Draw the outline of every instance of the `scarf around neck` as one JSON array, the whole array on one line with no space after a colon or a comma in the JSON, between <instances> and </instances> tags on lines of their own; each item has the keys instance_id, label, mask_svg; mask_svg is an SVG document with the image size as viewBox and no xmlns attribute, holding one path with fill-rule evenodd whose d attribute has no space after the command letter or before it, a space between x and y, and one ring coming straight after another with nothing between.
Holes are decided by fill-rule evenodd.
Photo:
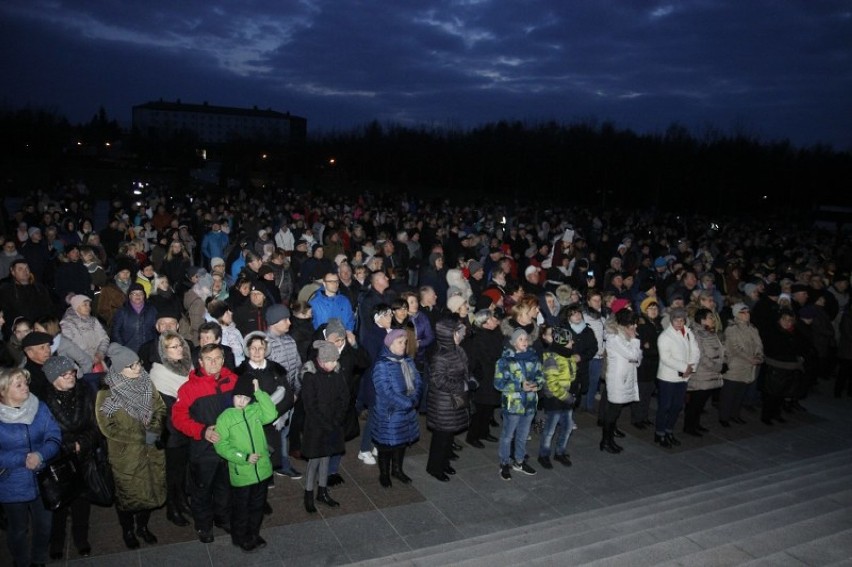
<instances>
[{"instance_id":1,"label":"scarf around neck","mask_svg":"<svg viewBox=\"0 0 852 567\"><path fill-rule=\"evenodd\" d=\"M148 374L143 370L137 379L129 379L117 372L109 372L104 379L110 390L110 395L105 401L100 410L111 418L118 410L123 409L130 416L148 426L153 412L153 404L152 400L153 392L152 383Z\"/></svg>"},{"instance_id":2,"label":"scarf around neck","mask_svg":"<svg viewBox=\"0 0 852 567\"><path fill-rule=\"evenodd\" d=\"M20 424L29 425L33 422L39 406L39 399L31 393L21 406L17 408L0 403L0 422L8 424Z\"/></svg>"}]
</instances>

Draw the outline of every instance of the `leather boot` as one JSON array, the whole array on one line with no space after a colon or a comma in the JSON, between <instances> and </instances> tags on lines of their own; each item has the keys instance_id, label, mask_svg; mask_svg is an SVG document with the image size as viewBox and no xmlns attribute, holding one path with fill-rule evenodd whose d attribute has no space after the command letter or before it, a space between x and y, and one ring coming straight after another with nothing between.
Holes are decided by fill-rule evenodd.
<instances>
[{"instance_id":1,"label":"leather boot","mask_svg":"<svg viewBox=\"0 0 852 567\"><path fill-rule=\"evenodd\" d=\"M671 448L672 446L665 435L655 433L654 442L662 447L667 448Z\"/></svg>"},{"instance_id":2,"label":"leather boot","mask_svg":"<svg viewBox=\"0 0 852 567\"><path fill-rule=\"evenodd\" d=\"M403 466L405 451L405 447L394 450L392 456L392 470L391 475L404 484L410 484L413 480L403 472Z\"/></svg>"},{"instance_id":3,"label":"leather boot","mask_svg":"<svg viewBox=\"0 0 852 567\"><path fill-rule=\"evenodd\" d=\"M623 451L623 447L618 444L615 440L617 436L616 431L618 431L617 426L613 425L610 429L610 443L619 453Z\"/></svg>"},{"instance_id":4,"label":"leather boot","mask_svg":"<svg viewBox=\"0 0 852 567\"><path fill-rule=\"evenodd\" d=\"M318 487L316 500L325 504L330 507L339 507L340 503L332 499L328 491L328 487Z\"/></svg>"},{"instance_id":5,"label":"leather boot","mask_svg":"<svg viewBox=\"0 0 852 567\"><path fill-rule=\"evenodd\" d=\"M391 459L391 452L385 451L379 451L378 458L378 463L380 475L380 483L382 487L387 488L392 487L392 482L390 477Z\"/></svg>"},{"instance_id":6,"label":"leather boot","mask_svg":"<svg viewBox=\"0 0 852 567\"><path fill-rule=\"evenodd\" d=\"M177 502L167 501L167 520L180 527L184 527L189 525L189 521L183 515Z\"/></svg>"},{"instance_id":7,"label":"leather boot","mask_svg":"<svg viewBox=\"0 0 852 567\"><path fill-rule=\"evenodd\" d=\"M136 537L133 528L129 529L125 529L123 532L123 539L125 544L127 548L132 550L140 548L140 543Z\"/></svg>"},{"instance_id":8,"label":"leather boot","mask_svg":"<svg viewBox=\"0 0 852 567\"><path fill-rule=\"evenodd\" d=\"M304 504L305 510L309 513L316 513L317 510L314 504L314 495L312 490L305 490L304 493Z\"/></svg>"},{"instance_id":9,"label":"leather boot","mask_svg":"<svg viewBox=\"0 0 852 567\"><path fill-rule=\"evenodd\" d=\"M668 442L673 446L680 446L681 442L676 438L674 436L672 433L666 433L665 437Z\"/></svg>"},{"instance_id":10,"label":"leather boot","mask_svg":"<svg viewBox=\"0 0 852 567\"><path fill-rule=\"evenodd\" d=\"M616 454L620 451L614 446L612 433L611 426L605 425L603 429L602 438L600 445L600 451L605 451L612 454Z\"/></svg>"}]
</instances>

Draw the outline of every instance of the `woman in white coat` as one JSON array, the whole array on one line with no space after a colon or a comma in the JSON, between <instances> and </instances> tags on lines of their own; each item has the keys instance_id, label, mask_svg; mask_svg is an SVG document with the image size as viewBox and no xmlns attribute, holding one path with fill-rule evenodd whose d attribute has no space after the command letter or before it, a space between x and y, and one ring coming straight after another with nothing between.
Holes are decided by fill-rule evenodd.
<instances>
[{"instance_id":1,"label":"woman in white coat","mask_svg":"<svg viewBox=\"0 0 852 567\"><path fill-rule=\"evenodd\" d=\"M618 311L606 324L606 349L607 361L606 378L607 404L604 416L603 436L600 445L600 450L618 454L623 448L615 443L614 436L618 418L624 406L639 400L639 392L637 378L637 370L642 358L640 342L636 336L637 316L628 307Z\"/></svg>"},{"instance_id":2,"label":"woman in white coat","mask_svg":"<svg viewBox=\"0 0 852 567\"><path fill-rule=\"evenodd\" d=\"M699 359L700 351L694 335L686 326L687 313L683 308L675 308L669 312L670 326L661 333L658 339L658 347L660 358L658 369L658 405L655 430L655 442L664 447L681 444L673 434L673 430L684 404L685 395L689 378L695 372Z\"/></svg>"}]
</instances>

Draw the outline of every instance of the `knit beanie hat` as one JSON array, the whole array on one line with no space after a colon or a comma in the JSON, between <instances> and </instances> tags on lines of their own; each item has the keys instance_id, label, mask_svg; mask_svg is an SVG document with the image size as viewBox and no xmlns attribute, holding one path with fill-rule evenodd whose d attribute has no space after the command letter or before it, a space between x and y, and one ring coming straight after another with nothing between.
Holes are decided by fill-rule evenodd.
<instances>
[{"instance_id":1,"label":"knit beanie hat","mask_svg":"<svg viewBox=\"0 0 852 567\"><path fill-rule=\"evenodd\" d=\"M267 309L265 316L267 324L271 326L276 324L284 319L289 319L291 315L289 308L281 304L274 304Z\"/></svg>"},{"instance_id":2,"label":"knit beanie hat","mask_svg":"<svg viewBox=\"0 0 852 567\"><path fill-rule=\"evenodd\" d=\"M45 361L42 368L43 371L48 380L52 383L60 376L65 373L72 370L77 370L72 360L64 356L58 355L60 356L52 356Z\"/></svg>"},{"instance_id":3,"label":"knit beanie hat","mask_svg":"<svg viewBox=\"0 0 852 567\"><path fill-rule=\"evenodd\" d=\"M325 336L328 340L332 335L336 335L342 338L346 338L346 332L345 328L343 324L339 318L330 318L327 323L325 331Z\"/></svg>"},{"instance_id":4,"label":"knit beanie hat","mask_svg":"<svg viewBox=\"0 0 852 567\"><path fill-rule=\"evenodd\" d=\"M522 328L517 328L512 334L509 341L512 346L516 346L517 340L522 337L528 337L528 333Z\"/></svg>"},{"instance_id":5,"label":"knit beanie hat","mask_svg":"<svg viewBox=\"0 0 852 567\"><path fill-rule=\"evenodd\" d=\"M107 354L111 362L111 368L119 372L123 369L130 366L140 359L139 357L135 352L130 349L125 347L118 343L110 343Z\"/></svg>"},{"instance_id":6,"label":"knit beanie hat","mask_svg":"<svg viewBox=\"0 0 852 567\"><path fill-rule=\"evenodd\" d=\"M339 358L339 352L336 346L331 342L324 340L317 340L312 343L312 345L317 351L317 361L321 363L336 362Z\"/></svg>"},{"instance_id":7,"label":"knit beanie hat","mask_svg":"<svg viewBox=\"0 0 852 567\"><path fill-rule=\"evenodd\" d=\"M646 314L648 309L651 305L659 305L657 299L653 297L646 297L640 304L640 311L644 314Z\"/></svg>"},{"instance_id":8,"label":"knit beanie hat","mask_svg":"<svg viewBox=\"0 0 852 567\"><path fill-rule=\"evenodd\" d=\"M91 303L91 298L86 295L78 294L72 297L69 302L70 306L76 311L79 306L86 301L90 301Z\"/></svg>"},{"instance_id":9,"label":"knit beanie hat","mask_svg":"<svg viewBox=\"0 0 852 567\"><path fill-rule=\"evenodd\" d=\"M384 340L384 344L389 347L397 338L407 336L406 332L401 329L392 329L386 336Z\"/></svg>"},{"instance_id":10,"label":"knit beanie hat","mask_svg":"<svg viewBox=\"0 0 852 567\"><path fill-rule=\"evenodd\" d=\"M246 373L239 377L231 393L234 396L241 395L253 398L255 391L251 373Z\"/></svg>"},{"instance_id":11,"label":"knit beanie hat","mask_svg":"<svg viewBox=\"0 0 852 567\"><path fill-rule=\"evenodd\" d=\"M613 301L611 305L611 309L614 314L618 312L623 309L628 307L630 303L628 299L618 298Z\"/></svg>"}]
</instances>

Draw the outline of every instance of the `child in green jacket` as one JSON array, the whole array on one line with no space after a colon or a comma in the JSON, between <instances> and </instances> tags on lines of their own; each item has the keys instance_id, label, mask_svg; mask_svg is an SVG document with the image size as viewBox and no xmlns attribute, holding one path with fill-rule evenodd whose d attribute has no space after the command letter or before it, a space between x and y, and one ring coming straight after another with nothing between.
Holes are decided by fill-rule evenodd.
<instances>
[{"instance_id":1,"label":"child in green jacket","mask_svg":"<svg viewBox=\"0 0 852 567\"><path fill-rule=\"evenodd\" d=\"M240 377L232 392L234 406L221 413L216 423L216 431L221 438L215 445L216 452L227 461L232 490L231 535L233 544L247 552L251 552L267 544L259 534L267 497L268 481L272 475L272 467L263 426L277 419L277 411L269 395L259 389L259 382L245 377ZM252 404L252 395L256 403Z\"/></svg>"}]
</instances>

